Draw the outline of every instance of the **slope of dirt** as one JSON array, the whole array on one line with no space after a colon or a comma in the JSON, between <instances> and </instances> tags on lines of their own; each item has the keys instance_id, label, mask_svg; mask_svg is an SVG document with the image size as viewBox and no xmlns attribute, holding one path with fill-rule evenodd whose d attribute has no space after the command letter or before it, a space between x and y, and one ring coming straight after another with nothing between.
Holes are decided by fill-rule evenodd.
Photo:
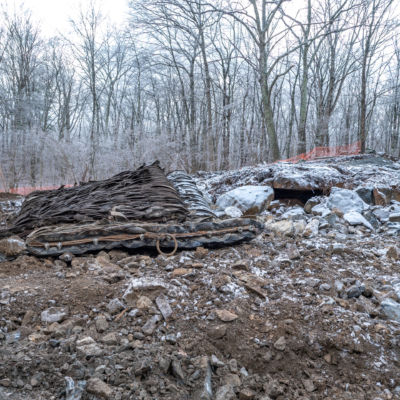
<instances>
[{"instance_id":1,"label":"slope of dirt","mask_svg":"<svg viewBox=\"0 0 400 400\"><path fill-rule=\"evenodd\" d=\"M399 357L400 353L400 323L385 318L380 305L383 298L397 297L393 284L399 277L400 262L387 254L388 247L396 244L397 237L369 234L359 235L321 234L318 238L284 237L266 232L255 241L233 248L180 252L168 259L153 255L131 255L118 251L77 258L70 262L24 256L0 264L0 398L11 399L175 399L310 399L400 399ZM46 322L43 312L52 307L61 312L58 322ZM78 385L85 388L81 394ZM67 391L66 376L70 383Z\"/></svg>"}]
</instances>

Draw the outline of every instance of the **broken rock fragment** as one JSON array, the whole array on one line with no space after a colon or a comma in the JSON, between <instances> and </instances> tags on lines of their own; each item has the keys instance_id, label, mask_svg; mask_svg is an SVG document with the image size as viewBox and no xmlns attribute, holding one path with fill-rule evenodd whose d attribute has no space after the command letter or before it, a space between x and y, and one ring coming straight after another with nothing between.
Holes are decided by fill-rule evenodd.
<instances>
[{"instance_id":1,"label":"broken rock fragment","mask_svg":"<svg viewBox=\"0 0 400 400\"><path fill-rule=\"evenodd\" d=\"M59 322L63 320L67 315L67 313L65 309L60 307L52 307L45 310L41 313L41 318L42 322L50 323Z\"/></svg>"},{"instance_id":2,"label":"broken rock fragment","mask_svg":"<svg viewBox=\"0 0 400 400\"><path fill-rule=\"evenodd\" d=\"M239 317L235 314L227 310L221 309L223 310L216 310L215 312L217 316L221 321L226 322L231 322L237 319Z\"/></svg>"},{"instance_id":3,"label":"broken rock fragment","mask_svg":"<svg viewBox=\"0 0 400 400\"><path fill-rule=\"evenodd\" d=\"M142 328L142 332L147 336L149 336L153 334L157 326L157 324L161 319L160 315L155 315L148 319L148 320Z\"/></svg>"},{"instance_id":4,"label":"broken rock fragment","mask_svg":"<svg viewBox=\"0 0 400 400\"><path fill-rule=\"evenodd\" d=\"M171 307L166 296L162 295L156 298L156 304L160 311L164 319L164 320L168 321L171 316L172 316L173 312Z\"/></svg>"},{"instance_id":5,"label":"broken rock fragment","mask_svg":"<svg viewBox=\"0 0 400 400\"><path fill-rule=\"evenodd\" d=\"M87 392L96 396L102 399L112 399L113 397L113 391L111 387L109 385L98 378L91 378L87 383L86 390Z\"/></svg>"}]
</instances>

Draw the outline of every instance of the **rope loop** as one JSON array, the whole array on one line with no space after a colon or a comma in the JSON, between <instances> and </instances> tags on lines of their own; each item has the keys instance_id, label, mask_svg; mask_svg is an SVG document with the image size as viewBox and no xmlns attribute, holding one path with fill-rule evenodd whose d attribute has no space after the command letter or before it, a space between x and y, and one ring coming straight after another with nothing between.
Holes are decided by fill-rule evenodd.
<instances>
[{"instance_id":1,"label":"rope loop","mask_svg":"<svg viewBox=\"0 0 400 400\"><path fill-rule=\"evenodd\" d=\"M175 242L174 243L174 248L172 252L170 253L164 253L160 248L160 240L162 239L158 238L156 241L156 248L159 254L164 256L169 257L173 256L176 252L178 248L178 243L176 238L175 235L169 235L166 237L162 238L164 239L168 239L168 236Z\"/></svg>"}]
</instances>

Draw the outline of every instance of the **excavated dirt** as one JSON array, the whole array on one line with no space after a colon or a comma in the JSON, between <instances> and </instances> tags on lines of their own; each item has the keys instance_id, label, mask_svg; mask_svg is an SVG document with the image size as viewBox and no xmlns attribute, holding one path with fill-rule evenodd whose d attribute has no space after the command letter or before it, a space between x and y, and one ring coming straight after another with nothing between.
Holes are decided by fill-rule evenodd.
<instances>
[{"instance_id":1,"label":"excavated dirt","mask_svg":"<svg viewBox=\"0 0 400 400\"><path fill-rule=\"evenodd\" d=\"M180 252L169 259L153 255L131 255L118 251L76 258L69 263L57 259L20 256L17 260L0 263L0 399L208 399L400 399L399 357L400 353L400 323L385 318L379 306L381 298L395 296L390 282L399 275L400 263L386 254L387 247L396 244L396 238L368 233L349 235L343 240L328 233L317 238L285 237L266 232L255 241L232 248ZM57 322L45 322L41 313L51 307L62 308L65 315ZM87 387L83 392L67 390L66 377L71 377L77 389L79 381ZM160 299L169 304L172 314L163 319ZM137 289L126 293L133 278ZM212 394L207 390L207 374L211 381Z\"/></svg>"}]
</instances>

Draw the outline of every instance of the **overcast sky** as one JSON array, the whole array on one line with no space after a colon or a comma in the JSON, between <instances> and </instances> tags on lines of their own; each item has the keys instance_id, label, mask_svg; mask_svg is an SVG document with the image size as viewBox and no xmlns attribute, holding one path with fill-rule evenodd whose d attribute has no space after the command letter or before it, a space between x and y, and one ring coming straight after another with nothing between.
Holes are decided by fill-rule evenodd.
<instances>
[{"instance_id":1,"label":"overcast sky","mask_svg":"<svg viewBox=\"0 0 400 400\"><path fill-rule=\"evenodd\" d=\"M69 19L74 17L78 14L80 7L85 8L85 5L89 4L89 0L3 0L0 3L11 11L15 6L17 9L23 4L26 8L30 9L35 20L40 21L41 31L47 36L51 36L56 35L58 31L66 34L70 28L69 23ZM124 22L128 9L128 0L95 0L101 7L102 13L110 18L111 22L119 25Z\"/></svg>"}]
</instances>

